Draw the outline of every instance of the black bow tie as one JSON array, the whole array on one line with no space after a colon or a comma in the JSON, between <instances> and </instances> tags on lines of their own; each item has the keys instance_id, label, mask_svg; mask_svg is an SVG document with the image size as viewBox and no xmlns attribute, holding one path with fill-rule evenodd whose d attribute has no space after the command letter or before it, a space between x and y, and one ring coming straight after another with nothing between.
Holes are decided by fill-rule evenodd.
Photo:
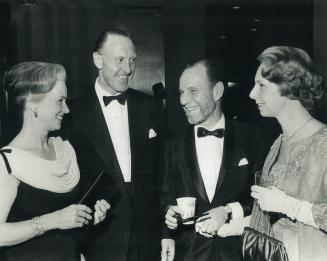
<instances>
[{"instance_id":1,"label":"black bow tie","mask_svg":"<svg viewBox=\"0 0 327 261\"><path fill-rule=\"evenodd\" d=\"M202 127L199 127L197 130L197 136L200 137L204 137L210 135L220 138L223 138L224 136L224 129L217 129L210 131Z\"/></svg>"},{"instance_id":2,"label":"black bow tie","mask_svg":"<svg viewBox=\"0 0 327 261\"><path fill-rule=\"evenodd\" d=\"M107 106L111 101L116 100L122 105L124 105L126 100L126 93L121 93L121 94L114 96L103 96L104 105Z\"/></svg>"}]
</instances>

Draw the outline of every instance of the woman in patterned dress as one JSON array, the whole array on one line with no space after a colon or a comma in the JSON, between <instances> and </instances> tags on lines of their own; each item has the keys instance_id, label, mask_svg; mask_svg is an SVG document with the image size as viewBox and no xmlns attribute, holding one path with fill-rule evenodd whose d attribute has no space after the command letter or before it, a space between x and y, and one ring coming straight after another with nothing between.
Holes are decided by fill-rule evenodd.
<instances>
[{"instance_id":1,"label":"woman in patterned dress","mask_svg":"<svg viewBox=\"0 0 327 261\"><path fill-rule=\"evenodd\" d=\"M298 48L283 46L276 46L265 49L258 58L260 62L255 78L255 84L250 94L251 98L255 100L262 116L267 117L275 117L281 125L283 132L276 140L272 146L264 164L260 186L256 185L252 186L251 196L256 199L251 216L236 220L232 220L227 224L223 225L218 232L218 236L224 237L242 234L244 227L249 226L259 231L266 231L268 212L272 222L277 219L272 225L273 236L284 243L290 261L327 261L327 126L313 117L312 112L325 93L322 76L317 72L309 55L304 51Z\"/></svg>"},{"instance_id":2,"label":"woman in patterned dress","mask_svg":"<svg viewBox=\"0 0 327 261\"><path fill-rule=\"evenodd\" d=\"M309 55L301 49L283 46L267 48L258 58L260 64L255 77L255 84L249 96L256 102L262 116L276 118L282 128L283 132L273 144L267 157L263 169L261 186L252 186L251 196L256 199L250 224L256 220L263 221L265 213L258 211L258 207L277 216L278 221L272 226L275 237L284 243L290 261L318 261L327 260L327 129L326 125L316 119L312 115L313 110L324 95L323 79L316 69ZM263 223L259 221L259 231Z\"/></svg>"}]
</instances>

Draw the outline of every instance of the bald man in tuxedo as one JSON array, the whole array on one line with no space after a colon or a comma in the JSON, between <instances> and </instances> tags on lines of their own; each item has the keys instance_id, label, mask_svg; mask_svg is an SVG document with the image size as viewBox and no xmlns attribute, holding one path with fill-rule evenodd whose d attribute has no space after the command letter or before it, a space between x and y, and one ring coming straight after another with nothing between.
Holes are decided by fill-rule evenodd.
<instances>
[{"instance_id":1,"label":"bald man in tuxedo","mask_svg":"<svg viewBox=\"0 0 327 261\"><path fill-rule=\"evenodd\" d=\"M209 60L199 60L186 66L180 78L179 84L180 102L185 112L189 125L185 132L173 136L165 142L162 164L164 171L161 187L160 207L166 225L163 230L162 251L162 260L171 260L200 261L229 261L241 260L239 238L235 236L224 237L234 232L231 230L219 235L219 230L232 219L242 218L244 214L250 212L252 206L250 198L250 187L254 179L254 172L261 168L263 158L261 137L260 132L257 128L226 118L222 110L222 100L224 92L224 78L223 67L217 61ZM183 197L196 197L195 216L207 212L207 216L198 219L194 226L179 223L177 215L183 216L183 210L177 206L176 199Z\"/></svg>"}]
</instances>

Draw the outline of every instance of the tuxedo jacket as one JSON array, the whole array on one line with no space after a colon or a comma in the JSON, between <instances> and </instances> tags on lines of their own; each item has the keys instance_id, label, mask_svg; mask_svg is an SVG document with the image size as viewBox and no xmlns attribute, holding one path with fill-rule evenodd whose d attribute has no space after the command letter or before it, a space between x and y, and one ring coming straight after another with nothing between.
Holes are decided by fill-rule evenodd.
<instances>
[{"instance_id":1,"label":"tuxedo jacket","mask_svg":"<svg viewBox=\"0 0 327 261\"><path fill-rule=\"evenodd\" d=\"M160 205L163 217L169 204L176 205L176 198L190 196L196 198L196 205L195 214L197 215L219 206L224 206L228 203L235 202L240 202L246 214L250 213L252 206L250 198L250 187L254 182L254 172L261 168L264 156L262 152L262 143L260 131L255 127L240 123L234 120L226 119L222 161L217 184L214 196L211 202L208 199L199 167L195 143L194 130L194 126L189 126L185 132L171 137L166 141L163 155L162 164L164 169L161 186ZM194 225L183 225L178 227L177 231L172 231L167 229L163 229L164 237L173 237L176 241L176 260L194 260L198 261L225 260L240 260L239 237L231 237L221 238L216 236L211 239L206 238L195 232Z\"/></svg>"},{"instance_id":2,"label":"tuxedo jacket","mask_svg":"<svg viewBox=\"0 0 327 261\"><path fill-rule=\"evenodd\" d=\"M80 185L82 195L86 192L99 173L104 169L104 174L83 202L92 207L97 199L104 198L111 204L111 208L108 212L107 217L104 221L96 226L89 226L82 238L84 243L81 250L88 260L113 260L117 261L134 260L155 260L153 255L160 255L160 220L157 204L157 166L159 158L160 144L160 133L162 114L162 106L158 101L147 95L132 89L127 89L127 99L131 156L131 192L126 186L115 152L109 131L97 96L93 87L92 90L71 103L71 112L66 128L66 135L75 149L81 174Z\"/></svg>"}]
</instances>

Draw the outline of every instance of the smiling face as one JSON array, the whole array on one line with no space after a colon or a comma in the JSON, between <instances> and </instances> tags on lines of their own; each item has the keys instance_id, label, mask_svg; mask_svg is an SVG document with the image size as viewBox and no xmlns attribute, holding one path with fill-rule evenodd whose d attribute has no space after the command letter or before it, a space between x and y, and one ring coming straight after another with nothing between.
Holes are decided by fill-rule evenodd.
<instances>
[{"instance_id":1,"label":"smiling face","mask_svg":"<svg viewBox=\"0 0 327 261\"><path fill-rule=\"evenodd\" d=\"M273 83L262 77L262 70L265 65L261 64L258 69L256 73L255 80L255 84L250 94L250 99L254 99L259 109L261 115L265 117L277 117L284 111L285 105L287 102L288 98L284 96L281 96L278 84Z\"/></svg>"},{"instance_id":2,"label":"smiling face","mask_svg":"<svg viewBox=\"0 0 327 261\"><path fill-rule=\"evenodd\" d=\"M129 84L132 77L135 71L136 51L133 42L128 38L123 36L117 35L109 35L100 51L93 54L94 62L99 72L99 81L101 86L112 95L125 92L129 88Z\"/></svg>"},{"instance_id":3,"label":"smiling face","mask_svg":"<svg viewBox=\"0 0 327 261\"><path fill-rule=\"evenodd\" d=\"M38 115L36 119L41 126L41 127L49 131L53 131L61 129L61 123L64 115L70 112L66 104L67 92L67 88L64 80L57 80L54 86L50 92L46 93L43 97L36 105L36 110Z\"/></svg>"},{"instance_id":4,"label":"smiling face","mask_svg":"<svg viewBox=\"0 0 327 261\"><path fill-rule=\"evenodd\" d=\"M217 85L212 87L208 79L206 69L204 65L198 64L193 67L185 69L180 78L179 86L180 96L180 102L186 114L189 123L196 125L201 124L205 127L209 128L213 126L218 121L220 116L219 112L219 108L217 104L217 100L221 97L219 92L217 88L222 88Z\"/></svg>"}]
</instances>

